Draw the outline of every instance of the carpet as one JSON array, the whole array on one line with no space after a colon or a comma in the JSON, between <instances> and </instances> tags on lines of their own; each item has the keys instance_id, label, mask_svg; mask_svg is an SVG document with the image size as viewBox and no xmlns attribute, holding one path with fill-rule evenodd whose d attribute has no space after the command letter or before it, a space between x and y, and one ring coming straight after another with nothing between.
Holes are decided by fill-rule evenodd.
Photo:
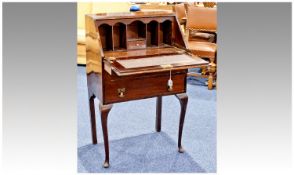
<instances>
[{"instance_id":1,"label":"carpet","mask_svg":"<svg viewBox=\"0 0 294 175\"><path fill-rule=\"evenodd\" d=\"M194 161L189 168L186 163L184 171L188 171L213 173L216 172L216 90L208 90L204 84L205 80L192 77L188 77L187 92L189 98L184 127L182 141L183 146L186 151L185 154ZM110 147L110 159L111 167L106 171L115 171L115 160L115 152L112 148L116 141L123 141L135 137L146 137L151 133L156 135L155 130L156 102L155 98L131 101L115 104L109 114L108 119L108 127ZM78 152L85 156L88 148L92 150L85 164L86 158L78 159L78 170L81 172L98 171L102 166L104 159L104 146L99 144L95 146L91 145L90 119L87 92L87 84L85 67L78 66L77 71L78 117ZM162 134L157 137L163 137L165 141L168 140L164 135L170 138L175 143L177 143L180 108L179 102L175 96L164 96L162 100ZM164 159L159 159L157 163L149 166L149 168L145 165L143 169L138 167L133 169L131 164L125 169L148 172L158 171L163 172L161 167L164 163ZM95 98L96 111L97 133L98 143L103 143L103 137L98 106L99 102ZM159 150L162 144L158 144L156 147L152 147L153 151ZM135 150L137 151L141 150L144 155L144 151L139 144ZM128 155L119 157L121 160L129 157ZM176 152L176 146L170 146ZM148 160L146 157L140 160ZM189 160L186 156L185 160ZM149 139L145 138L146 142ZM114 170L110 170L112 167Z\"/></svg>"},{"instance_id":2,"label":"carpet","mask_svg":"<svg viewBox=\"0 0 294 175\"><path fill-rule=\"evenodd\" d=\"M198 172L205 172L191 157L188 153L178 153L177 149L177 145L165 132L155 133L147 134L111 141L110 146L110 167L106 169L102 166L104 159L104 148L103 143L95 145L91 144L78 148L78 159L84 168L78 170L80 174L85 172L92 173L148 173L174 173L183 172L187 173Z\"/></svg>"}]
</instances>

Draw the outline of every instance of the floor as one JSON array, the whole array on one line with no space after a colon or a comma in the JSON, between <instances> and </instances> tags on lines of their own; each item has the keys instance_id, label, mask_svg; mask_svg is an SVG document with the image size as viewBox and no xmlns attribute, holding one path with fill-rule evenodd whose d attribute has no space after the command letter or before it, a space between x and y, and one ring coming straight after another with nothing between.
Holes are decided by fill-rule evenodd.
<instances>
[{"instance_id":1,"label":"floor","mask_svg":"<svg viewBox=\"0 0 294 175\"><path fill-rule=\"evenodd\" d=\"M166 171L167 172L204 172L211 173L216 172L216 90L208 90L203 79L188 78L187 93L189 98L183 133L182 144L186 151L183 158L188 162L183 170L165 169L159 168L162 163L163 159L156 164L149 165L149 169L143 164L146 167L136 167L137 172L158 172ZM155 133L155 98L127 102L115 104L109 114L108 120L110 147L110 161L112 161L111 155L115 153L111 152L112 145L120 147L118 143L126 143L135 138L139 140L148 134L152 136L143 139L145 144L152 141L151 137L161 137L172 145L177 144L178 127L180 108L179 101L173 96L163 97L162 116L162 133ZM78 172L86 172L95 171L100 172L101 169L97 169L85 166L85 162L91 163L90 159L95 158L95 152L99 155L104 156L103 147L103 138L98 107L96 113L98 144L97 146L91 146L91 139L89 115L85 66L78 66L77 70L78 104ZM86 153L84 148L97 151L87 153L88 158L81 157L81 153ZM101 167L104 160L99 161L97 159L96 165ZM132 167L120 172L131 172ZM143 153L145 149L139 149L139 153ZM160 149L160 146L149 149ZM141 159L146 163L147 158ZM99 103L95 100L96 107Z\"/></svg>"}]
</instances>

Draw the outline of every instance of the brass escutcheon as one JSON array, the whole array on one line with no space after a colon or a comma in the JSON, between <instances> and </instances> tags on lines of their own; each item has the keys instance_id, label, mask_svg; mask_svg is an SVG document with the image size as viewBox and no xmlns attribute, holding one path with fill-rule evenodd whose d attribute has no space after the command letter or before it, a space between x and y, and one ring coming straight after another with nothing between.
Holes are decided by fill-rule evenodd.
<instances>
[{"instance_id":1,"label":"brass escutcheon","mask_svg":"<svg viewBox=\"0 0 294 175\"><path fill-rule=\"evenodd\" d=\"M118 95L120 98L121 98L125 96L125 88L119 88L117 89Z\"/></svg>"}]
</instances>

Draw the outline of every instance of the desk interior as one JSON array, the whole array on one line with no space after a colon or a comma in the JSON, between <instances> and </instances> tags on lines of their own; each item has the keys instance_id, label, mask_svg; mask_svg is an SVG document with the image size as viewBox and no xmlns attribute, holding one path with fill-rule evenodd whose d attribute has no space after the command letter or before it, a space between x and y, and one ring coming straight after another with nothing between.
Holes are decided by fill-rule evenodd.
<instances>
[{"instance_id":1,"label":"desk interior","mask_svg":"<svg viewBox=\"0 0 294 175\"><path fill-rule=\"evenodd\" d=\"M188 64L186 65L193 64L197 63L202 60L194 59L192 57L185 54L180 54L178 55L168 55L160 56L148 57L136 59L129 59L117 60L117 62L127 69L134 68L139 68L155 66L167 65L182 64Z\"/></svg>"}]
</instances>

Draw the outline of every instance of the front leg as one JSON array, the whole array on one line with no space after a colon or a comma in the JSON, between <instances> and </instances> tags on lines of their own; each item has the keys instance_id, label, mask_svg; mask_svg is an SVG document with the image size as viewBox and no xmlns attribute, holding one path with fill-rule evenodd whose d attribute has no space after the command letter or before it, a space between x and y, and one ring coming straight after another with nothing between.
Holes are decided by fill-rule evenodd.
<instances>
[{"instance_id":1,"label":"front leg","mask_svg":"<svg viewBox=\"0 0 294 175\"><path fill-rule=\"evenodd\" d=\"M89 99L89 103L90 119L91 128L92 142L93 144L97 144L97 140L96 127L96 123L95 108L94 100L95 96L91 96Z\"/></svg>"},{"instance_id":2,"label":"front leg","mask_svg":"<svg viewBox=\"0 0 294 175\"><path fill-rule=\"evenodd\" d=\"M112 105L100 105L101 120L103 133L104 144L105 154L105 161L103 166L105 167L103 168L108 168L109 166L109 149L108 134L107 121L108 115L112 107Z\"/></svg>"},{"instance_id":3,"label":"front leg","mask_svg":"<svg viewBox=\"0 0 294 175\"><path fill-rule=\"evenodd\" d=\"M184 123L185 116L188 100L188 95L187 97L186 93L181 93L183 94L176 94L176 96L180 102L181 107L180 118L179 125L178 142L178 150L181 154L182 152L183 154L184 150L181 143L182 136L182 132Z\"/></svg>"},{"instance_id":4,"label":"front leg","mask_svg":"<svg viewBox=\"0 0 294 175\"><path fill-rule=\"evenodd\" d=\"M155 127L157 132L160 132L161 130L161 124L162 108L162 96L158 96L156 102L156 125L155 123L156 127Z\"/></svg>"}]
</instances>

